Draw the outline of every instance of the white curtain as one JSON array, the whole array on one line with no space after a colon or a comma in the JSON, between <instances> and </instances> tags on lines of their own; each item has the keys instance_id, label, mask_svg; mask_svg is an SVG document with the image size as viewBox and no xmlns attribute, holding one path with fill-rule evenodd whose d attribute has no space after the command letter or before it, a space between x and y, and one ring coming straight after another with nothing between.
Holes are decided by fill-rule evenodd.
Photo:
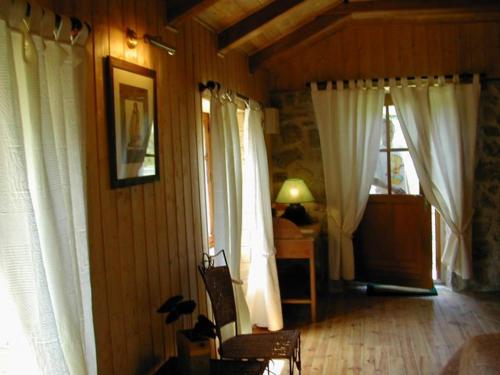
<instances>
[{"instance_id":1,"label":"white curtain","mask_svg":"<svg viewBox=\"0 0 500 375\"><path fill-rule=\"evenodd\" d=\"M480 90L479 77L475 75L472 84L459 84L456 76L453 83L444 83L444 77L439 78L434 86L417 79L416 86L409 87L405 79L401 81L402 87L395 87L395 81L391 80L391 92L404 135L421 184L427 200L438 209L451 231L445 242L442 262L451 271L467 280L472 276L471 253L471 223L473 212L473 185L474 177L476 134Z\"/></svg>"},{"instance_id":2,"label":"white curtain","mask_svg":"<svg viewBox=\"0 0 500 375\"><path fill-rule=\"evenodd\" d=\"M326 191L329 244L329 268L330 278L334 280L340 279L351 280L355 278L352 236L362 217L369 195L370 186L374 177L381 132L384 98L383 81L379 81L378 87L372 87L371 81L350 81L349 86L344 88L342 81L337 81L335 90L328 82L326 90L318 90L316 83L312 83L312 99L320 137Z\"/></svg>"},{"instance_id":3,"label":"white curtain","mask_svg":"<svg viewBox=\"0 0 500 375\"><path fill-rule=\"evenodd\" d=\"M85 51L82 46L88 35L86 27L75 40L70 38L71 21L64 16L59 29L54 32L55 18L54 13L31 4L31 19L25 19L26 1L2 1L0 9L0 268L0 293L2 312L0 323L0 372L10 374L31 373L52 374L96 374L96 368L88 258L85 192L83 134Z\"/></svg>"},{"instance_id":4,"label":"white curtain","mask_svg":"<svg viewBox=\"0 0 500 375\"><path fill-rule=\"evenodd\" d=\"M243 218L243 226L248 234L248 246L250 250L251 258L246 297L249 308L252 323L260 327L267 327L270 331L283 329L283 323L280 293L278 281L274 245L267 154L262 125L263 113L258 103L251 101L245 112L244 127L245 143L245 164L244 171L243 204L245 214Z\"/></svg>"},{"instance_id":5,"label":"white curtain","mask_svg":"<svg viewBox=\"0 0 500 375\"><path fill-rule=\"evenodd\" d=\"M216 250L224 249L227 256L232 279L240 280L241 239L242 227L242 182L241 157L237 116L237 108L231 93L222 88L218 90L212 90L210 102L211 136L212 166L214 194L214 233ZM251 326L248 308L241 283L233 283L238 315L238 326L240 333L251 333Z\"/></svg>"}]
</instances>

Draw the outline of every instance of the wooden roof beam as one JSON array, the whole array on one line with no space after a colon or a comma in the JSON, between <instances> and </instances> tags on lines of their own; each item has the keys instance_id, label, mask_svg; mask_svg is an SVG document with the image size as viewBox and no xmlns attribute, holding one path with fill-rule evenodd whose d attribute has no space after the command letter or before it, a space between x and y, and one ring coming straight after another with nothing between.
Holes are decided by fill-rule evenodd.
<instances>
[{"instance_id":1,"label":"wooden roof beam","mask_svg":"<svg viewBox=\"0 0 500 375\"><path fill-rule=\"evenodd\" d=\"M276 42L258 51L249 57L249 65L250 71L254 72L266 61L275 55L290 49L313 43L332 34L352 21L376 19L385 20L401 19L406 21L413 20L434 20L444 18L454 19L475 18L477 13L492 18L499 17L500 5L497 0L477 0L473 2L465 0L446 1L438 0L424 2L420 1L381 0L379 1L365 1L340 4L307 24L280 39Z\"/></svg>"},{"instance_id":2,"label":"wooden roof beam","mask_svg":"<svg viewBox=\"0 0 500 375\"><path fill-rule=\"evenodd\" d=\"M219 0L167 0L167 26L174 26L178 25L187 20L193 18L197 15L202 12L209 7L217 2Z\"/></svg>"},{"instance_id":3,"label":"wooden roof beam","mask_svg":"<svg viewBox=\"0 0 500 375\"><path fill-rule=\"evenodd\" d=\"M266 61L276 54L280 53L291 48L299 48L308 44L312 43L332 34L343 27L350 18L350 14L337 14L335 15L322 15L291 33L280 39L273 44L260 50L249 57L249 67L251 72L255 71Z\"/></svg>"},{"instance_id":4,"label":"wooden roof beam","mask_svg":"<svg viewBox=\"0 0 500 375\"><path fill-rule=\"evenodd\" d=\"M248 40L257 33L259 29L273 20L304 1L305 0L275 0L249 16L222 31L218 35L218 48L220 53L224 53L228 50L241 44L244 40Z\"/></svg>"}]
</instances>

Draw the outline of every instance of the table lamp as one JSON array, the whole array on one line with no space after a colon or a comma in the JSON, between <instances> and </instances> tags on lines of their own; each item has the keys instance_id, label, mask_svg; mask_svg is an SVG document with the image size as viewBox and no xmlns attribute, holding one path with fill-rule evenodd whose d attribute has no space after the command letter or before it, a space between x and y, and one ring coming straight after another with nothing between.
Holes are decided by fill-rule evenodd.
<instances>
[{"instance_id":1,"label":"table lamp","mask_svg":"<svg viewBox=\"0 0 500 375\"><path fill-rule=\"evenodd\" d=\"M284 213L281 217L289 220L298 225L312 224L312 220L305 210L301 203L314 202L314 198L304 181L302 179L294 178L288 178L283 184L275 200L278 203L285 203L289 204Z\"/></svg>"}]
</instances>

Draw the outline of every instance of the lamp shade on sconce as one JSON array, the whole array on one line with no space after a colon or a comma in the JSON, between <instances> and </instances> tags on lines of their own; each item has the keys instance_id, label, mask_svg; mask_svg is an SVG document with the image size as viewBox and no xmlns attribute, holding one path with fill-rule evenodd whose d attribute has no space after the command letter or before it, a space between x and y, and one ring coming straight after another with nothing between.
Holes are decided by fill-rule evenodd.
<instances>
[{"instance_id":1,"label":"lamp shade on sconce","mask_svg":"<svg viewBox=\"0 0 500 375\"><path fill-rule=\"evenodd\" d=\"M277 196L275 202L280 203L294 204L301 203L314 202L314 197L305 183L302 179L294 178L290 178L285 181L282 186Z\"/></svg>"},{"instance_id":2,"label":"lamp shade on sconce","mask_svg":"<svg viewBox=\"0 0 500 375\"><path fill-rule=\"evenodd\" d=\"M264 109L264 125L265 133L268 134L279 134L280 131L279 126L279 110L276 108L269 107Z\"/></svg>"}]
</instances>

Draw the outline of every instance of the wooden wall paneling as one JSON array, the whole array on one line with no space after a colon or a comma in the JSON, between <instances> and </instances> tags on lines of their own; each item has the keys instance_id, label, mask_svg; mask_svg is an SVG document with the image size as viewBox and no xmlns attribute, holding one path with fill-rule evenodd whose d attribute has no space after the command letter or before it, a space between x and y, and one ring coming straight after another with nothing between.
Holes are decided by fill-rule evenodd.
<instances>
[{"instance_id":1,"label":"wooden wall paneling","mask_svg":"<svg viewBox=\"0 0 500 375\"><path fill-rule=\"evenodd\" d=\"M125 341L127 356L121 360L129 363L125 366L130 369L135 358L135 354L138 350L136 337L137 331L137 316L136 312L137 294L135 287L135 271L133 249L132 222L131 218L132 212L130 188L120 188L112 191L116 198L117 228L118 239L113 248L115 252L114 256L115 262L120 264L120 282L122 285L122 309L120 318L123 320L123 327L125 334ZM110 23L110 55L125 60L124 14L120 10L124 4L122 0L109 0L108 15Z\"/></svg>"},{"instance_id":2,"label":"wooden wall paneling","mask_svg":"<svg viewBox=\"0 0 500 375\"><path fill-rule=\"evenodd\" d=\"M391 77L398 76L400 71L400 64L398 46L398 33L399 29L397 25L393 24L388 24L384 29L384 45L385 65L386 71L385 69L384 77Z\"/></svg>"},{"instance_id":3,"label":"wooden wall paneling","mask_svg":"<svg viewBox=\"0 0 500 375\"><path fill-rule=\"evenodd\" d=\"M169 84L171 99L173 99L172 114L172 132L174 164L174 169L175 199L175 208L177 224L177 245L171 255L174 254L174 258L170 258L173 263L177 264L178 272L179 291L185 298L189 298L189 281L187 278L183 279L183 275L186 275L187 270L186 251L186 219L184 210L185 206L184 203L183 158L182 137L181 133L182 129L185 125L183 116L183 105L181 97L186 89L183 83L185 77L185 73L183 68L184 52L184 43L185 25L177 35L177 52L173 60L173 66L172 70L176 72ZM189 316L184 320L190 320Z\"/></svg>"},{"instance_id":4,"label":"wooden wall paneling","mask_svg":"<svg viewBox=\"0 0 500 375\"><path fill-rule=\"evenodd\" d=\"M117 222L117 210L116 195L110 188L109 154L108 149L106 104L104 77L105 73L103 59L112 52L111 46L112 42L110 30L111 19L108 14L108 1L103 1L94 4L93 29L95 46L94 51L96 83L96 108L98 132L98 161L100 176L101 207L102 219L103 243L101 249L105 255L106 284L108 292L109 321L111 340L111 345L108 349L111 353L112 364L101 364L103 356L99 356L99 368L112 366L113 372L124 372L130 367L127 358L127 352L125 342L125 330L123 318L123 308L121 274L122 270L118 245L119 241ZM106 317L97 317L101 319Z\"/></svg>"},{"instance_id":5,"label":"wooden wall paneling","mask_svg":"<svg viewBox=\"0 0 500 375\"><path fill-rule=\"evenodd\" d=\"M421 24L417 24L412 27L413 36L414 52L413 57L417 76L418 75L424 76L431 74L429 62L428 51L428 44L426 30L426 25Z\"/></svg>"},{"instance_id":6,"label":"wooden wall paneling","mask_svg":"<svg viewBox=\"0 0 500 375\"><path fill-rule=\"evenodd\" d=\"M197 308L196 312L200 313L200 288L197 268L197 264L200 258L197 254L201 252L201 243L200 208L199 203L198 158L196 136L196 116L201 117L201 113L196 111L196 108L197 84L195 79L196 75L194 70L195 46L198 41L197 39L196 28L193 22L189 22L186 26L186 53L185 65L187 77L185 85L191 89L186 90L186 132L187 154L189 155L186 166L189 171L186 197L188 197L190 215L189 219L191 224L186 227L188 243L187 253L188 255L188 272L191 280L190 284L191 296L197 303ZM198 315L193 314L193 320Z\"/></svg>"},{"instance_id":7,"label":"wooden wall paneling","mask_svg":"<svg viewBox=\"0 0 500 375\"><path fill-rule=\"evenodd\" d=\"M486 32L489 28L482 25L478 23L471 23L466 25L467 33L467 41L469 53L471 57L471 64L469 72L485 71L486 67L486 62L485 55L488 48L487 43L488 36Z\"/></svg>"},{"instance_id":8,"label":"wooden wall paneling","mask_svg":"<svg viewBox=\"0 0 500 375\"><path fill-rule=\"evenodd\" d=\"M398 32L398 39L396 47L398 49L398 53L400 70L400 75L405 76L415 76L415 70L414 60L412 57L414 52L413 39L413 31L411 25L401 25Z\"/></svg>"},{"instance_id":9,"label":"wooden wall paneling","mask_svg":"<svg viewBox=\"0 0 500 375\"><path fill-rule=\"evenodd\" d=\"M150 292L150 287L148 269L148 245L146 242L146 236L149 231L146 223L145 200L145 187L151 184L131 186L132 219L134 246L134 257L135 261L137 302L138 349L135 372L145 373L154 362L154 352L151 313L155 311L155 306L151 305ZM125 26L133 28L136 31L139 38L145 33L145 23L146 15L145 2L132 0L127 0L125 20ZM127 50L134 52L133 59L138 65L150 68L149 56L145 52L146 49L144 44L141 40L134 50Z\"/></svg>"},{"instance_id":10,"label":"wooden wall paneling","mask_svg":"<svg viewBox=\"0 0 500 375\"><path fill-rule=\"evenodd\" d=\"M458 62L457 37L457 25L452 23L448 23L440 25L440 31L443 36L442 39L443 46L442 51L443 59L446 63L445 69L452 73L460 73L457 62Z\"/></svg>"},{"instance_id":11,"label":"wooden wall paneling","mask_svg":"<svg viewBox=\"0 0 500 375\"><path fill-rule=\"evenodd\" d=\"M194 232L195 238L195 249L196 263L199 264L202 260L202 252L208 252L208 240L206 228L207 224L204 218L206 214L206 209L204 177L204 164L203 139L201 117L202 112L201 101L201 96L196 85L200 82L204 81L201 69L202 60L201 27L198 23L193 23L193 73L195 89L192 93L193 106L194 110L194 120L192 130L194 134L191 140L192 153L195 159L192 163L197 165L192 165L193 185L193 191L194 211L196 215ZM198 284L198 304L199 312L206 315L207 313L207 305L205 288L197 272L196 276Z\"/></svg>"},{"instance_id":12,"label":"wooden wall paneling","mask_svg":"<svg viewBox=\"0 0 500 375\"><path fill-rule=\"evenodd\" d=\"M182 119L180 126L181 154L182 154L182 174L184 205L182 210L185 222L184 228L184 247L181 258L184 264L184 274L189 276L183 284L187 284L187 295L192 299L197 300L197 292L196 265L194 260L193 217L191 187L192 183L191 178L191 157L189 145L190 139L189 129L192 125L190 118L191 107L188 98L191 94L193 89L192 76L192 29L191 22L186 22L183 31L181 40L183 45L184 53L182 57L180 56L179 62L182 67L182 75L184 79L178 83L186 89L181 91L180 104L180 115ZM194 313L187 319L192 325L197 314L198 306Z\"/></svg>"},{"instance_id":13,"label":"wooden wall paneling","mask_svg":"<svg viewBox=\"0 0 500 375\"><path fill-rule=\"evenodd\" d=\"M138 260L135 255L135 239L139 237L143 229L139 227L141 220L142 211L138 205L139 195L133 195L133 187L116 189L117 199L119 246L119 251L122 264L123 301L124 305L123 315L126 337L127 352L132 364L137 364L140 359L141 343L138 318L138 311L139 306L138 299L136 267ZM122 0L110 4L110 10L115 18L113 22L116 35L116 53L120 54L121 58L135 64L138 62L137 49L129 49L126 42L125 31L127 26L136 31L135 8L134 0ZM134 212L134 205L136 205L140 212ZM132 371L139 371L135 367ZM121 42L121 49L118 42ZM116 11L121 8L121 12Z\"/></svg>"},{"instance_id":14,"label":"wooden wall paneling","mask_svg":"<svg viewBox=\"0 0 500 375\"><path fill-rule=\"evenodd\" d=\"M144 206L146 247L148 287L150 304L149 308L150 332L153 348L151 355L155 359L159 359L163 358L165 351L164 328L163 319L156 313L156 309L160 306L166 296L161 293L161 281L166 278L163 276L168 263L161 263L162 258L158 255L160 251L158 237L160 235L164 238L165 229L164 227L161 234L156 231L158 219L157 210L162 208L156 208L156 196L155 187L161 183L157 181L155 184L144 184ZM158 11L155 0L148 0L144 2L138 2L138 15L139 24L137 32L140 36L145 32L154 35L158 35L157 17ZM158 70L158 55L163 52L152 46L141 43L144 56L144 64L150 68L155 69L157 76L157 114L159 133L154 136L161 137L162 129L162 122L161 109L163 106L159 99L163 99L159 91L161 77ZM160 140L159 144L160 150L160 181L166 178L163 168L162 148L163 144ZM161 251L166 252L165 247Z\"/></svg>"},{"instance_id":15,"label":"wooden wall paneling","mask_svg":"<svg viewBox=\"0 0 500 375\"><path fill-rule=\"evenodd\" d=\"M172 111L174 102L169 87L172 83L172 77L176 74L172 70L175 56L171 57L160 49L150 46L150 48L154 48L155 64L157 75L162 78L158 81L158 103L160 154L160 164L161 174L160 181L155 184L155 191L156 233L158 244L158 250L160 285L160 295L161 301L179 293L179 273L178 266L172 262L177 246L177 226L175 218L176 207L175 202L175 187L173 181L174 172L173 167L172 142ZM148 13L148 18L155 29L155 35L159 35L162 28L162 16L166 10L166 4L156 2L156 6L152 7ZM175 324L164 325L165 348L164 357L175 355L175 332L177 328ZM164 31L162 36L166 38L167 43L176 46L175 39L170 33Z\"/></svg>"},{"instance_id":16,"label":"wooden wall paneling","mask_svg":"<svg viewBox=\"0 0 500 375\"><path fill-rule=\"evenodd\" d=\"M445 71L444 67L444 63L442 57L442 50L443 46L442 35L440 32L440 28L438 24L428 24L426 28L427 38L427 51L429 59L430 67L430 74L437 75L443 74L450 73Z\"/></svg>"}]
</instances>

